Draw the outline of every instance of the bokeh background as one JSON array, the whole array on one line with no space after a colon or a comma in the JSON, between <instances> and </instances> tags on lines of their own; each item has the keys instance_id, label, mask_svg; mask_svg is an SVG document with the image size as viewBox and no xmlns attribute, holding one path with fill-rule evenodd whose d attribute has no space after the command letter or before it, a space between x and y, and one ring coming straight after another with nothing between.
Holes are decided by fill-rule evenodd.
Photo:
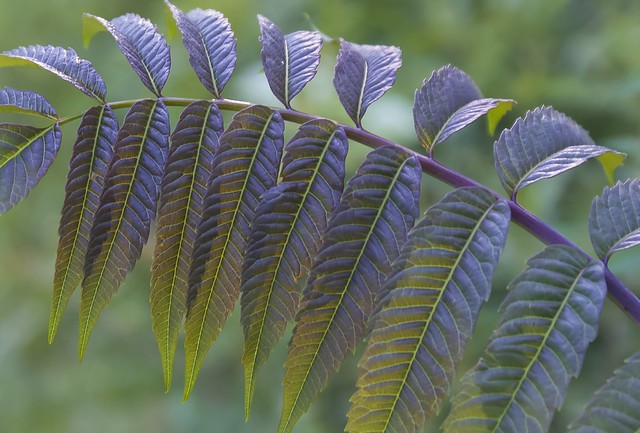
<instances>
[{"instance_id":1,"label":"bokeh background","mask_svg":"<svg viewBox=\"0 0 640 433\"><path fill-rule=\"evenodd\" d=\"M276 105L260 68L256 13L264 14L287 32L310 28L305 12L325 34L359 43L397 45L403 50L403 63L394 88L370 109L364 120L365 128L416 149L411 116L413 93L435 69L450 63L470 73L486 96L517 99L518 104L500 126L504 128L533 107L548 104L578 120L598 143L630 154L625 165L616 172L619 180L640 175L640 55L640 2L633 0L396 0L294 0L174 0L181 9L216 8L228 17L237 36L239 58L236 72L225 92L226 97ZM76 358L78 296L73 296L54 344L47 345L47 328L59 215L62 204L66 170L77 123L64 127L65 142L50 172L25 201L0 218L0 433L52 433L199 432L230 433L275 431L281 404L282 366L286 352L286 337L260 373L251 419L244 423L241 357L242 333L236 311L207 357L191 400L182 404L183 350L178 350L173 388L164 394L160 362L151 328L148 300L151 241L141 259L98 322L82 365ZM162 32L167 32L166 11L161 0L121 0L99 1L65 0L0 0L0 51L34 43L75 47L80 55L92 61L106 81L111 101L149 96L106 33L99 34L86 51L81 45L81 15L86 11L109 19L131 11L153 20ZM591 201L607 183L597 163L589 163L575 170L526 189L521 196L521 202L590 252L586 220ZM590 347L581 377L572 383L568 397L551 430L561 433L615 367L638 348L640 329L607 299L597 341ZM526 259L543 248L540 243L514 225L495 278L493 295L484 309L460 371L474 364L497 321L496 311L509 280L524 268ZM500 189L492 167L492 139L480 121L439 148L437 156L451 166L492 187ZM354 389L357 357L352 357L296 428L301 433L331 433L343 430L348 399ZM63 116L89 108L91 101L68 85L40 71L24 69L0 69L0 85L38 91L47 97ZM294 107L347 122L330 82L338 46L329 43L323 50L322 68L314 81L294 101ZM173 71L164 93L171 96L208 97L190 69L179 36L171 40ZM618 254L610 264L630 287L638 290L637 266L640 254L633 251ZM422 194L425 207L450 189L436 180L425 177ZM368 150L353 143L349 157L351 173ZM425 431L439 431L435 421Z\"/></svg>"}]
</instances>

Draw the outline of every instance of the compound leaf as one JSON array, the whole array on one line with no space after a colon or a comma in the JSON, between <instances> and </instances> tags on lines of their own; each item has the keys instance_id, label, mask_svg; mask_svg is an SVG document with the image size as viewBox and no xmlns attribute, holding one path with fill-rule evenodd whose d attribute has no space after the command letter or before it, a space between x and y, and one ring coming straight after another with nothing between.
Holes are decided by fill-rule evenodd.
<instances>
[{"instance_id":1,"label":"compound leaf","mask_svg":"<svg viewBox=\"0 0 640 433\"><path fill-rule=\"evenodd\" d=\"M189 55L189 61L199 79L205 87L209 91L217 98L221 98L221 92L233 73L236 62L236 39L228 21L219 11L197 9L191 10L186 14L169 2L165 0L182 35L183 43Z\"/></svg>"},{"instance_id":2,"label":"compound leaf","mask_svg":"<svg viewBox=\"0 0 640 433\"><path fill-rule=\"evenodd\" d=\"M208 101L196 101L188 106L182 113L174 131L171 136L171 144L164 174L162 178L158 212L156 243L153 259L151 279L151 293L150 298L153 329L156 335L164 372L165 387L168 391L170 386L178 334L186 309L189 268L192 258L197 228L201 221L203 212L203 201L210 181L213 168L213 157L219 146L218 138L224 129L222 116L216 105Z\"/></svg>"},{"instance_id":3,"label":"compound leaf","mask_svg":"<svg viewBox=\"0 0 640 433\"><path fill-rule=\"evenodd\" d=\"M290 102L316 74L320 59L320 51L323 41L320 33L316 31L299 31L284 35L277 26L262 15L258 15L261 35L259 39L262 46L261 56L265 74L269 85L273 93L286 107L290 109Z\"/></svg>"},{"instance_id":4,"label":"compound leaf","mask_svg":"<svg viewBox=\"0 0 640 433\"><path fill-rule=\"evenodd\" d=\"M44 128L39 128L23 125L0 123L0 215L6 212L27 196L31 190L47 172L58 152L62 139L60 126L56 123Z\"/></svg>"},{"instance_id":5,"label":"compound leaf","mask_svg":"<svg viewBox=\"0 0 640 433\"><path fill-rule=\"evenodd\" d=\"M284 124L280 114L262 106L252 106L237 113L230 125L220 138L220 148L214 158L213 165L212 182L205 198L202 222L198 228L188 283L187 315L185 325L185 339L186 359L184 400L190 395L205 355L218 336L229 313L233 308L239 293L243 259L250 232L250 225L261 195L276 183L283 145Z\"/></svg>"},{"instance_id":6,"label":"compound leaf","mask_svg":"<svg viewBox=\"0 0 640 433\"><path fill-rule=\"evenodd\" d=\"M570 247L553 245L529 260L527 270L510 283L510 290L501 308L501 320L478 364L463 378L461 388L452 401L452 411L444 424L445 432L486 432L497 433L518 432L542 433L547 431L555 410L562 404L570 378L579 373L588 344L596 337L598 319L606 292L603 264Z\"/></svg>"},{"instance_id":7,"label":"compound leaf","mask_svg":"<svg viewBox=\"0 0 640 433\"><path fill-rule=\"evenodd\" d=\"M622 155L607 148L596 145L585 130L567 116L549 107L541 107L527 113L524 118L518 118L512 127L504 131L494 145L495 168L505 190L515 199L518 191L526 186L542 179L550 178L576 167L590 159L609 153Z\"/></svg>"},{"instance_id":8,"label":"compound leaf","mask_svg":"<svg viewBox=\"0 0 640 433\"><path fill-rule=\"evenodd\" d=\"M65 191L65 197L59 229L59 240L55 267L52 305L50 315L48 340L52 343L62 315L69 299L83 278L83 269L91 230L104 186L104 181L113 153L113 148L118 132L118 124L116 116L108 105L91 107L84 115L79 127L71 161Z\"/></svg>"},{"instance_id":9,"label":"compound leaf","mask_svg":"<svg viewBox=\"0 0 640 433\"><path fill-rule=\"evenodd\" d=\"M79 345L79 359L83 357L92 330L102 309L117 290L139 257L148 238L152 220L155 216L161 178L168 151L168 140L170 128L168 111L161 100L143 100L134 104L127 114L117 137L112 161L108 169L102 194L91 231L85 261L80 310Z\"/></svg>"},{"instance_id":10,"label":"compound leaf","mask_svg":"<svg viewBox=\"0 0 640 433\"><path fill-rule=\"evenodd\" d=\"M79 58L76 52L71 48L65 49L61 47L34 45L26 47L21 47L0 53L0 67L17 66L35 66L52 73L73 85L87 95L96 99L101 102L105 102L106 94L106 87L101 77L89 61Z\"/></svg>"},{"instance_id":11,"label":"compound leaf","mask_svg":"<svg viewBox=\"0 0 640 433\"><path fill-rule=\"evenodd\" d=\"M320 246L320 239L327 226L327 218L339 201L343 189L348 141L344 131L328 120L321 119L306 122L286 146L280 183L265 194L257 208L247 249L241 287L241 317L245 338L243 361L245 372L245 410L248 417L258 370L283 334L288 323L292 320L298 305L299 295L298 280L307 273Z\"/></svg>"},{"instance_id":12,"label":"compound leaf","mask_svg":"<svg viewBox=\"0 0 640 433\"><path fill-rule=\"evenodd\" d=\"M640 429L640 414L637 409L640 405L640 351L626 360L624 365L617 370L614 375L596 393L594 398L589 404L582 415L570 426L569 433L637 433Z\"/></svg>"},{"instance_id":13,"label":"compound leaf","mask_svg":"<svg viewBox=\"0 0 640 433\"><path fill-rule=\"evenodd\" d=\"M397 70L401 65L401 52L399 48L391 46L369 45L359 45L340 39L340 49L336 65L333 83L341 102L347 113L357 126L361 128L361 121L369 105L384 95L394 84Z\"/></svg>"},{"instance_id":14,"label":"compound leaf","mask_svg":"<svg viewBox=\"0 0 640 433\"><path fill-rule=\"evenodd\" d=\"M634 179L623 182L618 182L613 188L606 187L602 195L593 199L589 220L589 229L591 240L597 255L606 263L610 256L614 253L640 244L640 179Z\"/></svg>"},{"instance_id":15,"label":"compound leaf","mask_svg":"<svg viewBox=\"0 0 640 433\"><path fill-rule=\"evenodd\" d=\"M58 116L56 111L44 97L34 92L17 90L7 87L0 91L0 112L16 113L21 114L30 114L54 120L58 120Z\"/></svg>"},{"instance_id":16,"label":"compound leaf","mask_svg":"<svg viewBox=\"0 0 640 433\"><path fill-rule=\"evenodd\" d=\"M361 360L357 392L352 396L346 432L418 432L427 419L438 412L449 389L467 342L473 331L481 305L489 297L493 272L504 245L509 224L510 212L506 201L496 199L489 191L476 187L455 190L429 209L423 219L411 230L382 292L384 296L374 317L374 327Z\"/></svg>"},{"instance_id":17,"label":"compound leaf","mask_svg":"<svg viewBox=\"0 0 640 433\"><path fill-rule=\"evenodd\" d=\"M99 24L110 33L116 41L117 45L145 86L157 96L161 96L161 92L169 76L171 63L169 46L164 36L157 32L157 28L148 20L136 14L129 13L108 21L103 18L89 14L84 14L84 38L86 45L92 37L100 28Z\"/></svg>"},{"instance_id":18,"label":"compound leaf","mask_svg":"<svg viewBox=\"0 0 640 433\"><path fill-rule=\"evenodd\" d=\"M353 352L357 344L364 335L366 322L373 309L375 297L391 268L391 263L397 256L418 213L421 168L417 159L396 147L384 147L371 152L347 186L340 203L330 218L328 228L323 237L322 246L314 262L297 317L285 365L284 404L278 432L288 433L340 366L349 352Z\"/></svg>"},{"instance_id":19,"label":"compound leaf","mask_svg":"<svg viewBox=\"0 0 640 433\"><path fill-rule=\"evenodd\" d=\"M488 98L483 99L480 91L472 79L467 74L455 67L448 65L432 73L431 77L423 83L422 89L415 92L413 110L414 124L418 138L423 147L430 153L436 145L444 141L456 132L462 129L476 120L483 115L494 111L495 115L491 119L490 128L495 126L500 119L513 106L513 101L509 100Z\"/></svg>"}]
</instances>

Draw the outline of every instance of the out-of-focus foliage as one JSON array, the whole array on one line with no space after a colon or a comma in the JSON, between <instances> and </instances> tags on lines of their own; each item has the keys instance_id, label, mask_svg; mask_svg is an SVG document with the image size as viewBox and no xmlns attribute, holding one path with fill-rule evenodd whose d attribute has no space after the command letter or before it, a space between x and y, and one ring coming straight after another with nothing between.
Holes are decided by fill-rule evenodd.
<instances>
[{"instance_id":1,"label":"out-of-focus foliage","mask_svg":"<svg viewBox=\"0 0 640 433\"><path fill-rule=\"evenodd\" d=\"M502 126L536 105L552 105L586 127L595 142L632 155L618 172L618 179L640 172L640 160L632 158L640 141L640 57L633 54L640 39L640 3L632 0L506 0L426 1L302 0L286 4L273 0L219 0L213 5L196 0L174 1L183 10L210 6L226 14L238 39L238 72L225 88L225 96L276 105L259 64L257 13L265 14L287 33L304 27L304 11L325 34L359 43L394 45L404 50L396 86L369 110L362 126L417 150L411 115L413 92L431 71L451 62L471 75L486 97L513 98L519 103ZM146 245L140 261L106 311L85 362L78 367L75 356L78 298L73 296L54 346L47 346L47 327L57 238L56 233L63 197L65 176L75 125L68 125L66 138L48 177L31 192L28 205L21 204L1 218L0 233L0 430L4 432L86 432L174 431L255 432L276 424L280 414L281 378L286 349L282 343L262 370L270 371L256 387L252 416L248 424L243 422L242 369L242 334L238 316L232 318L201 371L199 384L188 403L181 406L179 385L168 394L162 393L162 372L149 317L149 269L154 245ZM167 34L162 2L155 1L22 0L0 4L1 51L22 45L45 44L80 47L82 12L110 18L132 11L152 20ZM587 249L587 217L592 197L601 192L604 176L592 161L569 176L561 176L551 184L543 182L521 192L518 200ZM598 338L589 350L581 380L571 386L563 409L550 430L561 429L578 414L586 399L635 348L628 343L639 339L639 330L607 300ZM504 297L507 282L541 246L513 227L495 278L493 296L481 313L477 333L470 342L461 372L474 363L497 321L496 306ZM498 190L500 181L490 173L492 140L481 127L473 127L439 150L439 159ZM340 431L344 426L347 400L355 388L355 356L347 363L296 430L315 433ZM106 81L111 101L148 95L109 37L97 34L89 50L78 53L91 61ZM45 95L60 113L68 114L91 104L81 93L68 91L70 86L33 70L0 69L0 82L13 88L34 90ZM291 103L294 107L348 122L335 93L329 92L338 45L326 42L317 78ZM172 39L172 73L162 94L198 97L209 97L192 72L179 38ZM625 282L633 283L638 253L620 252L609 264ZM424 204L431 202L448 188L430 179L423 185ZM350 174L369 149L354 145L348 158Z\"/></svg>"}]
</instances>

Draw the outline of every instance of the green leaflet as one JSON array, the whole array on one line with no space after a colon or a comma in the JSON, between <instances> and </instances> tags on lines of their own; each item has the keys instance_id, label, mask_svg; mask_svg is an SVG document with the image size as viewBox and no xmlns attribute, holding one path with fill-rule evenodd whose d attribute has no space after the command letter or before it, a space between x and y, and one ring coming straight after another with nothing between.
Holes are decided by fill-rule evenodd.
<instances>
[{"instance_id":1,"label":"green leaflet","mask_svg":"<svg viewBox=\"0 0 640 433\"><path fill-rule=\"evenodd\" d=\"M65 196L59 230L59 241L55 269L52 302L50 315L48 341L52 343L65 308L71 296L82 280L85 260L91 230L104 186L104 179L113 155L113 146L117 136L118 126L117 117L107 105L93 107L87 110L78 129L65 190Z\"/></svg>"},{"instance_id":2,"label":"green leaflet","mask_svg":"<svg viewBox=\"0 0 640 433\"><path fill-rule=\"evenodd\" d=\"M31 190L42 178L48 170L58 152L62 138L59 124L55 123L45 128L39 128L23 125L0 123L0 214L5 213L28 195Z\"/></svg>"},{"instance_id":3,"label":"green leaflet","mask_svg":"<svg viewBox=\"0 0 640 433\"><path fill-rule=\"evenodd\" d=\"M289 433L296 422L338 369L348 353L353 351L364 334L366 322L372 310L375 296L391 269L391 262L396 257L418 213L418 203L421 170L417 159L397 148L383 147L370 153L355 175L349 182L338 207L331 216L328 228L323 237L322 246L314 262L298 315L285 364L284 403L278 432Z\"/></svg>"},{"instance_id":4,"label":"green leaflet","mask_svg":"<svg viewBox=\"0 0 640 433\"><path fill-rule=\"evenodd\" d=\"M589 404L582 415L571 425L568 433L637 433L640 429L640 413L638 409L640 402L640 351L628 358L625 362L606 383L596 393L594 398Z\"/></svg>"},{"instance_id":5,"label":"green leaflet","mask_svg":"<svg viewBox=\"0 0 640 433\"><path fill-rule=\"evenodd\" d=\"M481 305L489 297L492 275L504 245L509 224L510 212L507 203L481 188L470 187L455 190L429 209L423 219L412 229L392 272L385 284L382 299L374 318L374 326L361 361L357 392L352 396L346 431L351 433L370 432L418 432L425 421L440 409L445 395L448 391L467 342L473 331Z\"/></svg>"},{"instance_id":6,"label":"green leaflet","mask_svg":"<svg viewBox=\"0 0 640 433\"><path fill-rule=\"evenodd\" d=\"M481 360L463 379L461 388L452 401L452 410L444 424L445 432L458 433L471 432L512 433L542 433L547 431L554 412L562 403L570 378L578 374L588 345L596 336L598 319L606 292L603 265L578 251L564 246L555 245L548 248L528 261L528 268L510 284L510 290L501 308L502 314L500 325L493 335Z\"/></svg>"},{"instance_id":7,"label":"green leaflet","mask_svg":"<svg viewBox=\"0 0 640 433\"><path fill-rule=\"evenodd\" d=\"M320 246L320 239L326 228L328 216L339 202L344 183L345 159L347 153L348 141L344 131L328 120L312 120L302 125L297 133L286 146L280 183L265 194L257 208L246 253L241 288L241 317L245 338L243 361L245 372L245 411L248 418L258 370L283 334L287 325L293 318L298 305L299 295L298 280L307 273Z\"/></svg>"},{"instance_id":8,"label":"green leaflet","mask_svg":"<svg viewBox=\"0 0 640 433\"><path fill-rule=\"evenodd\" d=\"M253 217L261 195L276 183L283 145L284 124L280 115L264 106L252 106L237 113L230 125L220 138L220 148L214 158L213 165L212 182L205 199L202 222L198 228L188 283L187 315L185 325L185 339L186 359L184 400L190 395L205 355L219 334L228 314L232 310L239 293L243 258L250 231L249 225Z\"/></svg>"},{"instance_id":9,"label":"green leaflet","mask_svg":"<svg viewBox=\"0 0 640 433\"><path fill-rule=\"evenodd\" d=\"M79 345L78 352L80 360L86 349L90 334L102 309L117 290L139 257L149 235L151 222L155 216L161 178L168 150L169 120L167 109L161 100L142 100L131 107L118 134L113 157L106 176L104 188L91 232L85 261L80 310Z\"/></svg>"},{"instance_id":10,"label":"green leaflet","mask_svg":"<svg viewBox=\"0 0 640 433\"><path fill-rule=\"evenodd\" d=\"M197 227L200 223L203 211L203 200L207 190L213 168L213 157L219 145L218 136L223 132L223 118L217 106L208 101L198 101L189 105L182 113L171 138L171 146L162 182L158 209L157 238L152 267L150 304L151 303L152 326L156 336L163 366L165 389L169 390L178 335L186 309L189 267L192 257Z\"/></svg>"}]
</instances>

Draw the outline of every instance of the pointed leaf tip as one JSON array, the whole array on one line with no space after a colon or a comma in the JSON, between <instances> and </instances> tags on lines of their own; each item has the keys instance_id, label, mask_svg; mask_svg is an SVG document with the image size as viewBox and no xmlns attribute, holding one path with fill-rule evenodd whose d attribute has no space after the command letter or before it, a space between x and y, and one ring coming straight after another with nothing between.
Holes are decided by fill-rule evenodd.
<instances>
[{"instance_id":1,"label":"pointed leaf tip","mask_svg":"<svg viewBox=\"0 0 640 433\"><path fill-rule=\"evenodd\" d=\"M86 44L99 31L100 25L113 36L117 45L145 86L157 96L161 96L161 92L169 76L171 63L169 46L166 41L165 37L158 32L156 26L148 20L136 14L128 13L109 21L103 18L89 14L84 15L84 23L83 38Z\"/></svg>"},{"instance_id":2,"label":"pointed leaf tip","mask_svg":"<svg viewBox=\"0 0 640 433\"><path fill-rule=\"evenodd\" d=\"M601 196L595 198L592 203L589 219L589 231L592 244L599 258L607 263L611 255L616 252L636 246L640 243L640 178L617 183L614 187L606 187Z\"/></svg>"},{"instance_id":3,"label":"pointed leaf tip","mask_svg":"<svg viewBox=\"0 0 640 433\"><path fill-rule=\"evenodd\" d=\"M236 39L228 21L220 12L213 10L193 9L186 14L177 7L165 0L168 7L182 35L183 44L189 54L189 61L197 76L206 89L217 98L221 98L221 92L229 80L234 70L236 62Z\"/></svg>"},{"instance_id":4,"label":"pointed leaf tip","mask_svg":"<svg viewBox=\"0 0 640 433\"><path fill-rule=\"evenodd\" d=\"M35 66L52 73L73 85L87 95L101 102L105 102L106 94L106 86L101 77L90 62L80 58L74 50L51 46L34 45L26 47L21 47L0 53L0 67L17 66Z\"/></svg>"},{"instance_id":5,"label":"pointed leaf tip","mask_svg":"<svg viewBox=\"0 0 640 433\"><path fill-rule=\"evenodd\" d=\"M596 145L585 130L570 118L550 107L541 107L529 112L522 118L518 118L511 128L503 131L499 138L494 144L495 169L505 190L515 199L519 190L542 179L551 178L582 164L590 159L609 154L621 154L608 148Z\"/></svg>"},{"instance_id":6,"label":"pointed leaf tip","mask_svg":"<svg viewBox=\"0 0 640 433\"><path fill-rule=\"evenodd\" d=\"M258 15L260 28L261 58L267 80L270 87L275 96L288 108L290 108L290 102L316 74L320 59L320 52L323 42L321 34L315 31L299 31L284 35L277 26L262 15Z\"/></svg>"},{"instance_id":7,"label":"pointed leaf tip","mask_svg":"<svg viewBox=\"0 0 640 433\"><path fill-rule=\"evenodd\" d=\"M340 49L336 65L333 83L340 101L347 113L357 126L361 127L361 121L369 105L384 95L395 83L396 73L401 65L401 51L398 47L375 45L360 45L340 39Z\"/></svg>"}]
</instances>

